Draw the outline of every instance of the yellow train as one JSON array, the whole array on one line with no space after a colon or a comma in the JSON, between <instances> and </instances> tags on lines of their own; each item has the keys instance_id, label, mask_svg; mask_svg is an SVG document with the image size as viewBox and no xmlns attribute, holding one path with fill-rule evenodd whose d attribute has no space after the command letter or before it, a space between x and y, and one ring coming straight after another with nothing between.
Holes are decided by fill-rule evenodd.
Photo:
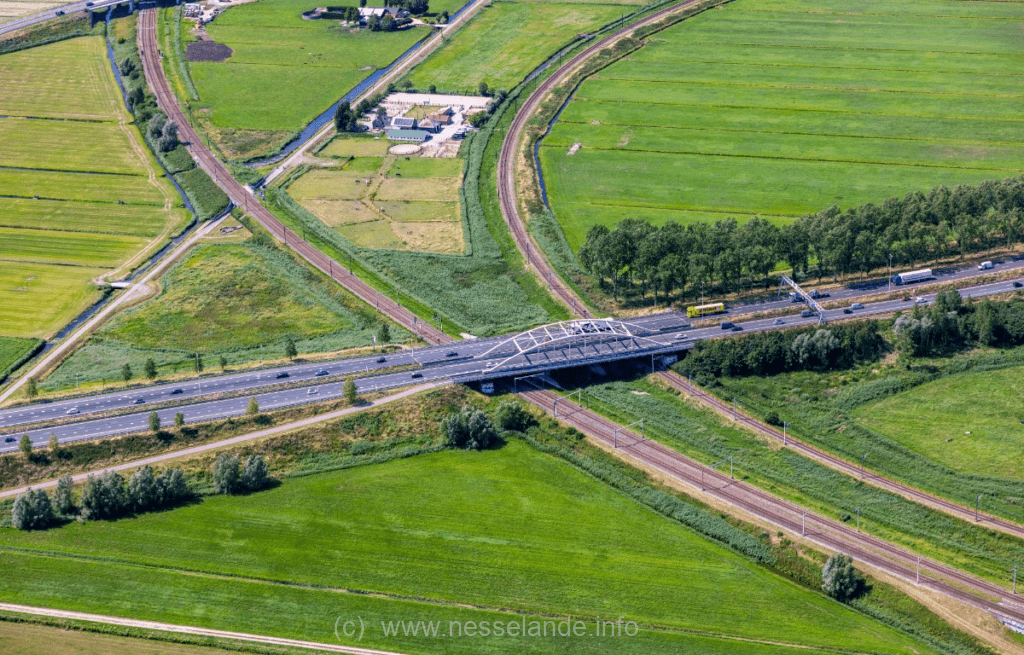
<instances>
[{"instance_id":1,"label":"yellow train","mask_svg":"<svg viewBox=\"0 0 1024 655\"><path fill-rule=\"evenodd\" d=\"M726 311L724 303L714 303L712 304L708 304L692 306L687 307L687 316L690 318L699 318L707 315L723 313Z\"/></svg>"}]
</instances>

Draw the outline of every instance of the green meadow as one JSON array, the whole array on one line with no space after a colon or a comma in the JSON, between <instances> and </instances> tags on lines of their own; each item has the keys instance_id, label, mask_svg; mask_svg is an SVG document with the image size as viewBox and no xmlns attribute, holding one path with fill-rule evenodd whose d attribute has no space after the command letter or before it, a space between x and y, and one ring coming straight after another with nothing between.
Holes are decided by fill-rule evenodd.
<instances>
[{"instance_id":1,"label":"green meadow","mask_svg":"<svg viewBox=\"0 0 1024 655\"><path fill-rule=\"evenodd\" d=\"M994 371L978 371L945 377L858 407L852 414L852 418L862 425L896 441L913 451L962 473L1017 479L1022 478L1024 455L1024 408L1020 401L1024 391L1024 367L1016 366Z\"/></svg>"},{"instance_id":2,"label":"green meadow","mask_svg":"<svg viewBox=\"0 0 1024 655\"><path fill-rule=\"evenodd\" d=\"M444 652L792 653L842 650L851 653L932 653L927 647L818 594L802 588L652 512L561 461L514 441L499 450L479 453L450 451L282 481L278 488L241 498L217 496L184 508L108 523L70 524L41 533L0 530L0 550L9 571L0 581L0 592L6 601L335 643L335 621L363 619L367 628L361 641L341 635L342 643L413 653ZM446 631L450 621L520 621L570 616L592 623L596 617L631 620L640 624L637 637L562 639L384 637L380 622L404 619L440 621Z\"/></svg>"},{"instance_id":3,"label":"green meadow","mask_svg":"<svg viewBox=\"0 0 1024 655\"><path fill-rule=\"evenodd\" d=\"M39 341L31 339L4 337L0 337L0 380L4 377L35 348Z\"/></svg>"},{"instance_id":4,"label":"green meadow","mask_svg":"<svg viewBox=\"0 0 1024 655\"><path fill-rule=\"evenodd\" d=\"M281 144L377 69L385 67L427 34L427 28L418 27L389 33L342 29L337 21L303 20L300 14L314 7L304 0L261 0L255 3L228 9L206 28L210 38L233 48L234 54L224 62L189 62L188 67L200 100L191 102L194 116L209 124L213 136L218 138L230 156L258 154L259 150Z\"/></svg>"},{"instance_id":5,"label":"green meadow","mask_svg":"<svg viewBox=\"0 0 1024 655\"><path fill-rule=\"evenodd\" d=\"M166 180L125 108L108 62L103 37L90 35L0 56L0 142L0 240L0 336L49 337L99 297L96 280L113 271L120 277L127 271L126 265L182 229L191 219L172 184Z\"/></svg>"},{"instance_id":6,"label":"green meadow","mask_svg":"<svg viewBox=\"0 0 1024 655\"><path fill-rule=\"evenodd\" d=\"M641 0L609 2L549 2L538 0L495 0L458 33L407 76L416 89L426 89L432 84L443 92L476 93L479 83L484 81L493 89L511 89L536 67L579 34L593 30L635 10Z\"/></svg>"},{"instance_id":7,"label":"green meadow","mask_svg":"<svg viewBox=\"0 0 1024 655\"><path fill-rule=\"evenodd\" d=\"M817 3L804 0L737 1L690 19L654 36L644 47L584 82L541 147L541 162L552 207L572 247L579 248L588 229L597 224L612 226L627 215L659 223L760 215L780 222L834 205L848 207L942 185L952 186L1015 176L1024 172L1021 146L1024 142L1019 36L1024 20L1019 3L882 0L868 4ZM570 156L567 151L577 143L583 147Z\"/></svg>"}]
</instances>

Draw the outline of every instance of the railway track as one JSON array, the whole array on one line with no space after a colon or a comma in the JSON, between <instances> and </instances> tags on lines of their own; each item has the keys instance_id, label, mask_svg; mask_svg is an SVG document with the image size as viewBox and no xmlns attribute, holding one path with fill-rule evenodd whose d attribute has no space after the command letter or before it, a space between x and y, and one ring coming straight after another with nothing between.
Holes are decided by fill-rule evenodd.
<instances>
[{"instance_id":1,"label":"railway track","mask_svg":"<svg viewBox=\"0 0 1024 655\"><path fill-rule=\"evenodd\" d=\"M523 397L550 414L554 414L557 399L560 419L609 447L622 452L635 460L792 534L797 535L827 550L849 554L863 564L983 610L996 616L1021 621L1024 617L1024 605L1009 590L946 565L922 558L907 550L810 511L758 488L736 480L722 472L690 459L659 443L646 439L552 392L539 390L521 393Z\"/></svg>"},{"instance_id":2,"label":"railway track","mask_svg":"<svg viewBox=\"0 0 1024 655\"><path fill-rule=\"evenodd\" d=\"M524 257L528 268L532 268L542 280L546 280L552 294L569 308L575 316L586 318L593 317L585 302L563 281L542 252L531 240L517 203L515 186L517 146L530 119L546 95L586 60L616 40L638 28L655 22L681 9L697 4L702 0L688 0L657 12L612 34L582 50L560 69L539 84L514 117L503 142L497 170L499 202L504 220L510 231L520 252Z\"/></svg>"},{"instance_id":3,"label":"railway track","mask_svg":"<svg viewBox=\"0 0 1024 655\"><path fill-rule=\"evenodd\" d=\"M179 135L195 161L227 195L233 204L242 208L265 229L312 265L378 311L430 344L448 343L454 339L420 319L399 303L378 291L336 261L319 251L298 234L288 228L260 203L258 198L231 176L230 172L203 143L186 118L170 88L163 69L156 31L157 9L145 9L139 12L138 37L144 72L149 85L154 92L159 106L179 127Z\"/></svg>"},{"instance_id":4,"label":"railway track","mask_svg":"<svg viewBox=\"0 0 1024 655\"><path fill-rule=\"evenodd\" d=\"M735 410L725 402L675 373L665 371L659 375L670 386L691 396L696 400L726 416L732 416L736 422L795 451L808 458L818 461L835 470L854 478L861 478L867 483L923 505L928 506L965 521L983 523L988 527L1024 539L1024 526L1001 518L980 513L971 508L882 476L875 472L804 442L769 426L741 411Z\"/></svg>"}]
</instances>

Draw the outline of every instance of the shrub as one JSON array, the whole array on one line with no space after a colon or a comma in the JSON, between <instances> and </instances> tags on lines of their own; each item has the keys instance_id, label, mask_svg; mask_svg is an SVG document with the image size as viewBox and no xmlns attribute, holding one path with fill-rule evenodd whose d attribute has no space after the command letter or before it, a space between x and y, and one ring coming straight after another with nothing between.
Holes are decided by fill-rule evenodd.
<instances>
[{"instance_id":1,"label":"shrub","mask_svg":"<svg viewBox=\"0 0 1024 655\"><path fill-rule=\"evenodd\" d=\"M128 486L128 497L129 505L136 511L144 511L156 508L159 503L159 495L155 476L151 467L147 465L136 470L129 479Z\"/></svg>"},{"instance_id":2,"label":"shrub","mask_svg":"<svg viewBox=\"0 0 1024 655\"><path fill-rule=\"evenodd\" d=\"M14 527L21 530L30 530L43 529L52 524L55 518L52 506L48 495L42 490L35 490L29 489L26 493L18 496L14 503L11 516Z\"/></svg>"},{"instance_id":3,"label":"shrub","mask_svg":"<svg viewBox=\"0 0 1024 655\"><path fill-rule=\"evenodd\" d=\"M125 489L124 478L113 470L100 477L89 476L83 489L81 501L82 509L82 516L87 519L107 519L119 517L125 512L128 506L128 499Z\"/></svg>"},{"instance_id":4,"label":"shrub","mask_svg":"<svg viewBox=\"0 0 1024 655\"><path fill-rule=\"evenodd\" d=\"M63 516L68 516L72 515L77 511L74 502L71 476L64 476L58 480L53 499L53 505L55 512Z\"/></svg>"},{"instance_id":5,"label":"shrub","mask_svg":"<svg viewBox=\"0 0 1024 655\"><path fill-rule=\"evenodd\" d=\"M822 570L822 589L830 596L842 602L847 602L857 596L864 586L864 579L860 572L854 568L852 557L838 552L829 558Z\"/></svg>"},{"instance_id":6,"label":"shrub","mask_svg":"<svg viewBox=\"0 0 1024 655\"><path fill-rule=\"evenodd\" d=\"M447 443L449 447L479 450L486 448L498 441L498 435L489 417L482 411L465 405L461 410L445 418L442 422L442 429L446 436Z\"/></svg>"},{"instance_id":7,"label":"shrub","mask_svg":"<svg viewBox=\"0 0 1024 655\"><path fill-rule=\"evenodd\" d=\"M239 490L241 473L240 468L240 462L238 456L221 453L217 458L215 462L213 476L214 485L217 493L224 494L232 494Z\"/></svg>"},{"instance_id":8,"label":"shrub","mask_svg":"<svg viewBox=\"0 0 1024 655\"><path fill-rule=\"evenodd\" d=\"M190 493L185 480L184 475L180 469L173 468L171 469L165 469L156 480L156 500L157 506L164 507L176 504L184 500L189 497Z\"/></svg>"},{"instance_id":9,"label":"shrub","mask_svg":"<svg viewBox=\"0 0 1024 655\"><path fill-rule=\"evenodd\" d=\"M243 488L249 491L255 491L266 487L270 480L267 465L262 456L256 455L251 455L246 460L241 475L240 483Z\"/></svg>"},{"instance_id":10,"label":"shrub","mask_svg":"<svg viewBox=\"0 0 1024 655\"><path fill-rule=\"evenodd\" d=\"M533 417L523 408L521 404L513 400L504 402L500 405L495 415L495 419L497 424L500 429L509 431L524 432L532 425L535 424Z\"/></svg>"}]
</instances>

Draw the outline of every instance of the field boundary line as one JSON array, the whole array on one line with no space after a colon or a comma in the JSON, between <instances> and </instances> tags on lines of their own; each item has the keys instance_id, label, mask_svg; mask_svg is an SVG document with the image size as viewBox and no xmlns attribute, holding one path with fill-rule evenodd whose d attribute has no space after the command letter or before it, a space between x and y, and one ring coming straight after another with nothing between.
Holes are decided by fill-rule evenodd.
<instances>
[{"instance_id":1,"label":"field boundary line","mask_svg":"<svg viewBox=\"0 0 1024 655\"><path fill-rule=\"evenodd\" d=\"M157 631L217 638L230 640L252 642L278 646L282 646L355 655L401 655L393 651L386 651L274 637L263 635L227 631L201 627L180 625L71 611L6 603L0 603L0 610L16 613L111 625Z\"/></svg>"},{"instance_id":2,"label":"field boundary line","mask_svg":"<svg viewBox=\"0 0 1024 655\"><path fill-rule=\"evenodd\" d=\"M989 514L979 513L979 521L974 521L975 511L968 507L890 478L872 469L864 468L861 476L861 466L791 435L782 433L740 409L734 409L712 394L674 372L661 372L658 376L670 386L724 418L731 419L758 435L768 438L782 447L787 447L801 455L855 479L860 479L865 483L900 496L906 500L920 504L958 519L974 524L983 524L987 527L1024 539L1024 526Z\"/></svg>"},{"instance_id":3,"label":"field boundary line","mask_svg":"<svg viewBox=\"0 0 1024 655\"><path fill-rule=\"evenodd\" d=\"M72 475L72 483L84 483L89 476L132 469L176 459L187 457L257 439L282 434L371 409L397 401L451 383L444 380L415 386L382 398L331 412L252 432L209 443L122 463ZM46 489L56 487L58 480L50 480L13 489L0 491L0 499L10 498L23 493L29 489Z\"/></svg>"}]
</instances>

